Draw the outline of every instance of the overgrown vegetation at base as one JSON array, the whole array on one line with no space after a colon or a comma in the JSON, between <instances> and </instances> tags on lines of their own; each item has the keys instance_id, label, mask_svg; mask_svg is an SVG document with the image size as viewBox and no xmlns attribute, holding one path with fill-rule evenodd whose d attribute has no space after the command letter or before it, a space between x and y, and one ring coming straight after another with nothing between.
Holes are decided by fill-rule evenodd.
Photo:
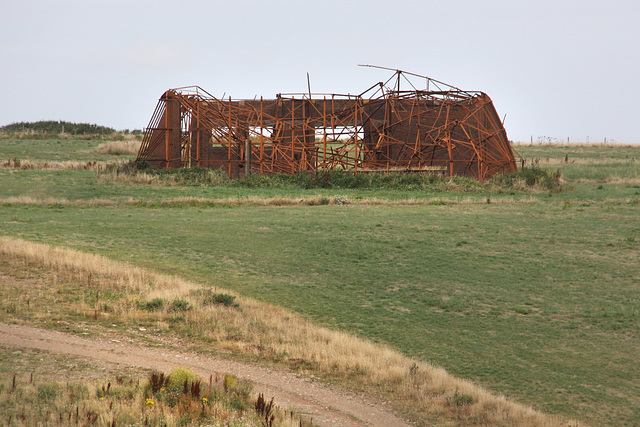
<instances>
[{"instance_id":1,"label":"overgrown vegetation at base","mask_svg":"<svg viewBox=\"0 0 640 427\"><path fill-rule=\"evenodd\" d=\"M559 170L554 173L548 169L540 167L536 165L526 166L520 167L517 171L506 174L499 174L493 177L491 183L500 188L510 189L515 188L520 189L527 188L537 188L543 190L551 190L549 191L559 190L561 186L561 175Z\"/></svg>"},{"instance_id":2,"label":"overgrown vegetation at base","mask_svg":"<svg viewBox=\"0 0 640 427\"><path fill-rule=\"evenodd\" d=\"M101 182L141 182L139 175L146 176L148 184L191 186L224 186L242 188L297 189L305 190L320 189L379 190L445 192L449 191L464 192L503 192L517 190L559 191L561 187L560 182L561 174L536 166L524 166L514 173L500 174L484 183L470 177L460 176L449 177L441 174L425 173L356 173L349 171L301 172L291 175L276 174L272 175L252 175L233 180L229 180L224 172L200 167L172 169L158 169L149 167L146 162L140 162L136 172L132 162L125 165L118 165L106 170Z\"/></svg>"},{"instance_id":3,"label":"overgrown vegetation at base","mask_svg":"<svg viewBox=\"0 0 640 427\"><path fill-rule=\"evenodd\" d=\"M212 375L207 379L197 378L194 372L183 368L176 368L170 373L152 372L146 380L116 375L112 378L99 381L57 381L53 379L43 379L32 374L28 375L5 374L0 381L0 423L9 426L53 425L114 426L140 425L169 427L191 425L226 426L232 425L243 426L308 426L299 417L274 406L264 407L264 396L252 397L250 384L231 375Z\"/></svg>"}]
</instances>

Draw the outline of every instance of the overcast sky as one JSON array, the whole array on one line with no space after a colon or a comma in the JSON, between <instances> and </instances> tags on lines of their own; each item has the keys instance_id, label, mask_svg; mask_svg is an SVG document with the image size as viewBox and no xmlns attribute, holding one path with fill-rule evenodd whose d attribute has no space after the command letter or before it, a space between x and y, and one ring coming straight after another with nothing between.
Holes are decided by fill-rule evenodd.
<instances>
[{"instance_id":1,"label":"overcast sky","mask_svg":"<svg viewBox=\"0 0 640 427\"><path fill-rule=\"evenodd\" d=\"M147 125L159 97L166 89L197 84L216 96L229 95L234 98L273 97L278 93L307 91L306 72L310 73L312 92L359 93L390 76L389 72L356 66L360 64L374 64L426 75L466 90L485 91L493 100L500 117L506 116L505 126L510 139L523 142L544 137L558 140L640 142L640 0L485 0L385 1L365 0L293 1L101 0L4 0L0 17L0 125L23 121L60 120L95 123L121 129L141 129Z\"/></svg>"}]
</instances>

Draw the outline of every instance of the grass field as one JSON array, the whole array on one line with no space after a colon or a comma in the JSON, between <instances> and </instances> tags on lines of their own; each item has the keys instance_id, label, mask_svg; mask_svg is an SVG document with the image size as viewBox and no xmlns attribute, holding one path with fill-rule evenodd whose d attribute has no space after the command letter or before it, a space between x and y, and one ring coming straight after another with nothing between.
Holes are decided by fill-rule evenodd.
<instances>
[{"instance_id":1,"label":"grass field","mask_svg":"<svg viewBox=\"0 0 640 427\"><path fill-rule=\"evenodd\" d=\"M450 372L546 412L598 425L634 425L640 422L640 377L636 367L640 347L639 266L640 242L640 146L516 146L521 155L564 175L563 191L466 192L266 188L154 186L139 184L100 183L96 169L40 169L0 168L1 234L100 254L157 271L177 275L205 285L231 289L243 295L289 308L314 322L389 345L407 355L445 368ZM17 157L24 161L124 161L132 157L91 153L101 141L70 141L56 142L0 140L0 160ZM314 196L343 197L347 204L262 206L254 200L262 198L302 198ZM165 203L161 201L198 199L198 203ZM252 199L246 204L229 202Z\"/></svg>"}]
</instances>

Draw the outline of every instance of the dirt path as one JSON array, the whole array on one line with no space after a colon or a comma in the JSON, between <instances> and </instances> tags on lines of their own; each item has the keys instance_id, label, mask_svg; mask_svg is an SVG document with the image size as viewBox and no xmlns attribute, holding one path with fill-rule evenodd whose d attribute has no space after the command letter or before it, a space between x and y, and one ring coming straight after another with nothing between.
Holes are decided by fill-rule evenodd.
<instances>
[{"instance_id":1,"label":"dirt path","mask_svg":"<svg viewBox=\"0 0 640 427\"><path fill-rule=\"evenodd\" d=\"M363 397L336 390L288 372L254 366L197 354L180 352L167 349L155 349L126 344L116 340L104 341L85 339L63 333L23 326L0 323L0 344L10 346L43 350L51 352L84 357L96 362L121 364L150 369L168 371L177 366L189 367L199 375L207 377L213 373L227 373L253 382L255 391L264 393L266 397L274 397L278 405L298 410L315 423L322 426L409 426L410 424L397 417L384 404L369 402Z\"/></svg>"}]
</instances>

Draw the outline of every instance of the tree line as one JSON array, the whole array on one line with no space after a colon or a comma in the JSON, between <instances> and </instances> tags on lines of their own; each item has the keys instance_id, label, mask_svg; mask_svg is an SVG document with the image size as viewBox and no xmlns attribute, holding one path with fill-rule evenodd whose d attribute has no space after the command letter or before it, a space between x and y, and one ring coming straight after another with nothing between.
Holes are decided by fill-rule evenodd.
<instances>
[{"instance_id":1,"label":"tree line","mask_svg":"<svg viewBox=\"0 0 640 427\"><path fill-rule=\"evenodd\" d=\"M18 132L49 133L66 133L75 135L98 134L111 134L117 131L111 127L101 126L96 124L82 123L75 123L63 121L38 121L36 122L24 122L14 123L0 127L0 131L13 133Z\"/></svg>"}]
</instances>

